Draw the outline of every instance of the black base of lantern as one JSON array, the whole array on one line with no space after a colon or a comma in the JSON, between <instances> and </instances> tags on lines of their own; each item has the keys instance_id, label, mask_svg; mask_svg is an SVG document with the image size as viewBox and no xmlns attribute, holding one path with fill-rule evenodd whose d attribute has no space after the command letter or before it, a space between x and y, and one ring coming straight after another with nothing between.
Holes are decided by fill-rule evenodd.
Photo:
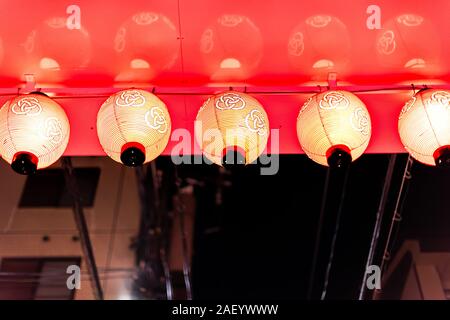
<instances>
[{"instance_id":1,"label":"black base of lantern","mask_svg":"<svg viewBox=\"0 0 450 320\"><path fill-rule=\"evenodd\" d=\"M37 157L32 154L28 153L17 153L13 158L13 160L11 164L12 169L17 173L24 175L28 175L33 174L37 171L37 165L38 161Z\"/></svg>"},{"instance_id":2,"label":"black base of lantern","mask_svg":"<svg viewBox=\"0 0 450 320\"><path fill-rule=\"evenodd\" d=\"M135 144L134 144L127 146L126 144L122 150L120 158L123 164L130 167L134 167L141 166L145 161L145 154L143 150L145 150L142 146Z\"/></svg>"},{"instance_id":3,"label":"black base of lantern","mask_svg":"<svg viewBox=\"0 0 450 320\"><path fill-rule=\"evenodd\" d=\"M435 161L436 166L443 167L450 167L450 146L445 146L436 151L434 155Z\"/></svg>"},{"instance_id":4,"label":"black base of lantern","mask_svg":"<svg viewBox=\"0 0 450 320\"><path fill-rule=\"evenodd\" d=\"M238 166L242 166L246 164L246 160L244 152L235 148L230 149L224 150L224 154L222 158L222 165L226 168L232 168Z\"/></svg>"},{"instance_id":5,"label":"black base of lantern","mask_svg":"<svg viewBox=\"0 0 450 320\"><path fill-rule=\"evenodd\" d=\"M352 159L351 155L347 149L347 148L334 147L333 149L328 151L327 154L327 159L328 165L332 168L340 169L344 169L348 167L352 161Z\"/></svg>"},{"instance_id":6,"label":"black base of lantern","mask_svg":"<svg viewBox=\"0 0 450 320\"><path fill-rule=\"evenodd\" d=\"M49 96L45 93L41 91L32 91L34 92L30 92L30 94L41 95L47 97Z\"/></svg>"}]
</instances>

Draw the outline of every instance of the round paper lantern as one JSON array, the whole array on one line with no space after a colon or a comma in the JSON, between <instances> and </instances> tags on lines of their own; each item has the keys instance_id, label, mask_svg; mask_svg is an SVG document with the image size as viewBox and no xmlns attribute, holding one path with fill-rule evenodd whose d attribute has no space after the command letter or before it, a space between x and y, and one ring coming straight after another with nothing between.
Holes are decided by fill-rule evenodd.
<instances>
[{"instance_id":1,"label":"round paper lantern","mask_svg":"<svg viewBox=\"0 0 450 320\"><path fill-rule=\"evenodd\" d=\"M120 91L112 95L104 102L99 111L97 117L97 131L100 142L106 154L116 161L132 167L141 165L154 159L162 153L167 145L171 132L171 120L166 105L155 95L143 90L135 89L129 89Z\"/></svg>"},{"instance_id":2,"label":"round paper lantern","mask_svg":"<svg viewBox=\"0 0 450 320\"><path fill-rule=\"evenodd\" d=\"M371 134L371 123L370 116L363 102L356 96L349 92L337 90L331 90L314 95L308 100L300 110L297 121L297 135L304 152L314 161L320 164L336 167L344 166L350 162L360 157L368 146Z\"/></svg>"},{"instance_id":3,"label":"round paper lantern","mask_svg":"<svg viewBox=\"0 0 450 320\"><path fill-rule=\"evenodd\" d=\"M343 71L349 59L351 47L350 38L346 25L337 18L329 15L316 15L308 18L295 28L290 35L287 46L290 64L297 70L315 75L319 72L322 71L327 73L331 71Z\"/></svg>"},{"instance_id":4,"label":"round paper lantern","mask_svg":"<svg viewBox=\"0 0 450 320\"><path fill-rule=\"evenodd\" d=\"M173 66L178 57L179 47L178 33L172 21L164 15L157 13L144 11L134 15L121 25L116 34L114 41L114 48L117 54L119 71L123 71L129 69L140 69L153 76L164 70L168 69Z\"/></svg>"},{"instance_id":5,"label":"round paper lantern","mask_svg":"<svg viewBox=\"0 0 450 320\"><path fill-rule=\"evenodd\" d=\"M254 73L262 57L263 47L263 40L260 31L254 23L246 16L234 14L224 14L218 18L215 22L206 28L203 33L200 40L200 50L205 66L206 70L214 80L234 80L245 79Z\"/></svg>"},{"instance_id":6,"label":"round paper lantern","mask_svg":"<svg viewBox=\"0 0 450 320\"><path fill-rule=\"evenodd\" d=\"M427 70L432 73L433 68L438 62L440 51L440 41L439 36L432 23L428 21L422 16L415 14L402 14L386 22L378 33L376 40L376 51L378 59L383 66L390 68L405 69L409 69L415 72L419 71L424 72Z\"/></svg>"},{"instance_id":7,"label":"round paper lantern","mask_svg":"<svg viewBox=\"0 0 450 320\"><path fill-rule=\"evenodd\" d=\"M398 129L401 140L407 151L417 160L425 164L442 166L450 164L450 91L446 90L429 89L420 91L407 102L401 111L398 123Z\"/></svg>"},{"instance_id":8,"label":"round paper lantern","mask_svg":"<svg viewBox=\"0 0 450 320\"><path fill-rule=\"evenodd\" d=\"M267 115L261 104L254 98L247 94L229 91L210 97L203 105L198 112L195 125L195 134L197 143L201 146L204 156L211 161L219 165L248 164L254 162L264 150L267 144L269 133L269 123Z\"/></svg>"},{"instance_id":9,"label":"round paper lantern","mask_svg":"<svg viewBox=\"0 0 450 320\"><path fill-rule=\"evenodd\" d=\"M29 34L23 46L32 64L32 70L49 70L53 71L57 70L78 69L86 67L90 60L92 47L90 37L87 31L84 27L70 29L67 25L67 17L53 17L43 22Z\"/></svg>"},{"instance_id":10,"label":"round paper lantern","mask_svg":"<svg viewBox=\"0 0 450 320\"><path fill-rule=\"evenodd\" d=\"M49 166L58 160L64 152L68 143L70 132L70 128L69 121L62 107L50 98L43 94L39 93L33 93L26 95L21 95L6 102L0 110L0 153L3 159L10 163L13 169L17 172L23 174L27 174L34 173L37 169L41 169Z\"/></svg>"}]
</instances>

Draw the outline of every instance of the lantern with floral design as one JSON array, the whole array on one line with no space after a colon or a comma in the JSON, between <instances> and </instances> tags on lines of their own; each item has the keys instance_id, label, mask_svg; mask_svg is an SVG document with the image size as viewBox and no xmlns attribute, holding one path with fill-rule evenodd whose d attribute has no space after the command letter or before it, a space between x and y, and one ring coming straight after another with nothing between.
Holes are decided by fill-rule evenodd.
<instances>
[{"instance_id":1,"label":"lantern with floral design","mask_svg":"<svg viewBox=\"0 0 450 320\"><path fill-rule=\"evenodd\" d=\"M255 161L264 150L267 144L269 133L269 123L267 115L262 105L254 98L247 94L231 91L227 91L210 97L203 105L198 112L195 125L195 134L197 143L199 144L205 157L214 163L220 165L249 164Z\"/></svg>"},{"instance_id":2,"label":"lantern with floral design","mask_svg":"<svg viewBox=\"0 0 450 320\"><path fill-rule=\"evenodd\" d=\"M407 151L418 161L428 165L446 166L450 164L450 91L446 90L430 89L420 91L411 98L404 106L399 116L398 125L398 129L401 140Z\"/></svg>"},{"instance_id":3,"label":"lantern with floral design","mask_svg":"<svg viewBox=\"0 0 450 320\"><path fill-rule=\"evenodd\" d=\"M99 111L97 117L97 131L100 142L106 154L116 161L132 167L141 165L154 159L162 153L167 145L171 134L171 120L166 105L155 95L146 91L137 89L130 89L120 91L112 95L104 102Z\"/></svg>"},{"instance_id":4,"label":"lantern with floral design","mask_svg":"<svg viewBox=\"0 0 450 320\"><path fill-rule=\"evenodd\" d=\"M335 167L342 167L355 160L363 154L369 143L371 132L371 123L370 116L366 107L362 101L356 96L350 92L338 90L330 90L315 95L307 100L299 113L297 121L297 133L300 144L307 155L316 162L323 165Z\"/></svg>"},{"instance_id":5,"label":"lantern with floral design","mask_svg":"<svg viewBox=\"0 0 450 320\"><path fill-rule=\"evenodd\" d=\"M68 144L70 132L70 128L69 121L63 108L52 99L41 93L32 93L27 95L21 95L6 102L0 110L0 153L3 159L10 163L13 169L20 174L29 174L34 173L37 169L41 169L49 166L58 160L64 152Z\"/></svg>"}]
</instances>

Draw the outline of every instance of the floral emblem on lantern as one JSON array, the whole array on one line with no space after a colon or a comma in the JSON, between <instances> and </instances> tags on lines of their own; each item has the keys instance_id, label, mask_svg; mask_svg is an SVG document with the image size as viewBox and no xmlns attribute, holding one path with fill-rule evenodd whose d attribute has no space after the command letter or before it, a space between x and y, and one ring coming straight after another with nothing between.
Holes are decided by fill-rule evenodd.
<instances>
[{"instance_id":1,"label":"floral emblem on lantern","mask_svg":"<svg viewBox=\"0 0 450 320\"><path fill-rule=\"evenodd\" d=\"M340 92L332 91L333 92L326 93L321 100L320 99L319 106L320 108L325 110L338 109L346 109L349 105L349 101L347 97L345 97L345 95Z\"/></svg>"},{"instance_id":2,"label":"floral emblem on lantern","mask_svg":"<svg viewBox=\"0 0 450 320\"><path fill-rule=\"evenodd\" d=\"M253 109L246 115L245 120L245 124L248 129L253 132L255 132L259 135L266 135L267 133L266 125L264 120L264 116L259 110L255 109Z\"/></svg>"},{"instance_id":3,"label":"floral emblem on lantern","mask_svg":"<svg viewBox=\"0 0 450 320\"><path fill-rule=\"evenodd\" d=\"M445 91L437 91L433 93L428 101L428 104L438 104L442 106L442 107L449 108L450 106L450 93L449 93Z\"/></svg>"},{"instance_id":4,"label":"floral emblem on lantern","mask_svg":"<svg viewBox=\"0 0 450 320\"><path fill-rule=\"evenodd\" d=\"M245 101L242 97L237 94L233 93L225 93L218 98L215 103L215 107L220 110L239 110L243 109L246 105Z\"/></svg>"},{"instance_id":5,"label":"floral emblem on lantern","mask_svg":"<svg viewBox=\"0 0 450 320\"><path fill-rule=\"evenodd\" d=\"M421 16L413 14L405 14L398 17L397 18L397 22L406 26L412 27L421 25L424 19Z\"/></svg>"},{"instance_id":6,"label":"floral emblem on lantern","mask_svg":"<svg viewBox=\"0 0 450 320\"><path fill-rule=\"evenodd\" d=\"M304 37L303 33L299 31L295 33L290 37L288 45L288 50L289 54L295 56L299 56L303 53L305 48L304 41Z\"/></svg>"},{"instance_id":7,"label":"floral emblem on lantern","mask_svg":"<svg viewBox=\"0 0 450 320\"><path fill-rule=\"evenodd\" d=\"M153 107L145 113L145 120L148 126L153 129L158 131L159 133L163 134L168 131L168 126L164 113L162 109L158 107Z\"/></svg>"},{"instance_id":8,"label":"floral emblem on lantern","mask_svg":"<svg viewBox=\"0 0 450 320\"><path fill-rule=\"evenodd\" d=\"M114 45L115 51L120 52L122 52L124 49L125 48L125 44L126 28L122 27L120 27L115 37L114 41Z\"/></svg>"},{"instance_id":9,"label":"floral emblem on lantern","mask_svg":"<svg viewBox=\"0 0 450 320\"><path fill-rule=\"evenodd\" d=\"M208 28L203 33L200 42L200 48L203 53L208 53L212 51L214 45L213 36L213 30Z\"/></svg>"},{"instance_id":10,"label":"floral emblem on lantern","mask_svg":"<svg viewBox=\"0 0 450 320\"><path fill-rule=\"evenodd\" d=\"M16 102L11 108L11 111L16 114L19 115L35 116L39 115L42 111L42 107L38 99L34 97L24 97Z\"/></svg>"},{"instance_id":11,"label":"floral emblem on lantern","mask_svg":"<svg viewBox=\"0 0 450 320\"><path fill-rule=\"evenodd\" d=\"M364 135L368 135L369 133L369 117L366 111L362 108L357 108L353 113L351 116L350 121L351 124L354 129Z\"/></svg>"},{"instance_id":12,"label":"floral emblem on lantern","mask_svg":"<svg viewBox=\"0 0 450 320\"><path fill-rule=\"evenodd\" d=\"M402 109L400 113L399 118L400 119L407 113L414 104L416 101L417 99L414 95L411 99L406 102Z\"/></svg>"},{"instance_id":13,"label":"floral emblem on lantern","mask_svg":"<svg viewBox=\"0 0 450 320\"><path fill-rule=\"evenodd\" d=\"M243 22L244 18L243 16L230 14L224 14L226 15L222 15L218 20L219 24L226 27L234 27L238 25Z\"/></svg>"},{"instance_id":14,"label":"floral emblem on lantern","mask_svg":"<svg viewBox=\"0 0 450 320\"><path fill-rule=\"evenodd\" d=\"M332 20L331 16L325 15L318 15L310 17L306 20L306 22L307 24L314 27L318 28L322 28L327 26L331 21Z\"/></svg>"},{"instance_id":15,"label":"floral emblem on lantern","mask_svg":"<svg viewBox=\"0 0 450 320\"><path fill-rule=\"evenodd\" d=\"M116 99L116 105L120 107L141 107L141 106L145 105L146 100L144 96L139 91L135 90L126 90L121 93Z\"/></svg>"},{"instance_id":16,"label":"floral emblem on lantern","mask_svg":"<svg viewBox=\"0 0 450 320\"><path fill-rule=\"evenodd\" d=\"M55 117L49 117L44 121L43 130L42 132L44 137L49 140L53 143L55 144L59 144L62 140L63 136L63 132L61 122Z\"/></svg>"},{"instance_id":17,"label":"floral emblem on lantern","mask_svg":"<svg viewBox=\"0 0 450 320\"><path fill-rule=\"evenodd\" d=\"M393 31L391 30L386 30L379 39L377 43L377 48L378 52L385 55L389 55L393 53L394 52L396 48L396 44L395 35Z\"/></svg>"},{"instance_id":18,"label":"floral emblem on lantern","mask_svg":"<svg viewBox=\"0 0 450 320\"><path fill-rule=\"evenodd\" d=\"M133 19L134 22L139 25L149 25L157 21L159 18L158 14L151 12L140 12L142 13L135 14L132 19Z\"/></svg>"}]
</instances>

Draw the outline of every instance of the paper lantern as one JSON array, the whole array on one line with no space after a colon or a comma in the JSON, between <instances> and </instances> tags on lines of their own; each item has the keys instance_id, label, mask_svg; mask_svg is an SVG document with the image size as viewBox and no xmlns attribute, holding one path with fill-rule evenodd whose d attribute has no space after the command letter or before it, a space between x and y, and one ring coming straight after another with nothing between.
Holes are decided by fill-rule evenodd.
<instances>
[{"instance_id":1,"label":"paper lantern","mask_svg":"<svg viewBox=\"0 0 450 320\"><path fill-rule=\"evenodd\" d=\"M28 35L27 39L23 45L31 63L30 69L39 73L43 70L53 71L57 70L78 69L86 67L90 61L92 50L91 40L88 31L82 26L79 28L69 28L67 25L67 17L53 17L44 21Z\"/></svg>"},{"instance_id":2,"label":"paper lantern","mask_svg":"<svg viewBox=\"0 0 450 320\"><path fill-rule=\"evenodd\" d=\"M133 89L128 89L117 92L111 96L104 102L99 111L97 117L97 131L100 142L106 154L116 161L132 167L141 165L154 159L162 153L167 145L171 132L171 120L166 105L155 95L143 90Z\"/></svg>"},{"instance_id":3,"label":"paper lantern","mask_svg":"<svg viewBox=\"0 0 450 320\"><path fill-rule=\"evenodd\" d=\"M398 123L398 129L401 140L407 151L417 160L425 164L442 166L450 164L450 91L444 90L429 89L420 91L407 102L401 111Z\"/></svg>"},{"instance_id":4,"label":"paper lantern","mask_svg":"<svg viewBox=\"0 0 450 320\"><path fill-rule=\"evenodd\" d=\"M331 71L344 71L350 56L351 50L351 43L349 34L346 25L337 18L329 15L316 15L308 18L295 28L291 33L287 45L289 60L293 68L304 73L316 75L321 72L328 74Z\"/></svg>"},{"instance_id":5,"label":"paper lantern","mask_svg":"<svg viewBox=\"0 0 450 320\"><path fill-rule=\"evenodd\" d=\"M304 151L311 159L320 164L340 167L351 161L355 160L362 155L369 143L371 132L371 123L370 116L363 102L356 96L349 92L337 90L331 90L314 95L308 100L300 110L297 121L297 136Z\"/></svg>"},{"instance_id":6,"label":"paper lantern","mask_svg":"<svg viewBox=\"0 0 450 320\"><path fill-rule=\"evenodd\" d=\"M263 47L263 39L260 31L254 23L246 16L234 14L224 14L218 18L215 22L206 28L203 33L200 40L200 50L205 66L206 70L214 80L239 80L244 79L252 75L258 66L262 57Z\"/></svg>"},{"instance_id":7,"label":"paper lantern","mask_svg":"<svg viewBox=\"0 0 450 320\"><path fill-rule=\"evenodd\" d=\"M114 48L117 55L117 65L120 73L126 70L141 70L146 73L148 78L152 78L162 71L166 70L172 67L178 58L179 44L178 33L175 26L169 18L159 13L143 11L136 14L131 17L121 25L116 34L114 41Z\"/></svg>"},{"instance_id":8,"label":"paper lantern","mask_svg":"<svg viewBox=\"0 0 450 320\"><path fill-rule=\"evenodd\" d=\"M35 93L25 95L21 95L6 102L0 110L0 153L3 159L10 163L13 169L17 172L23 174L27 174L34 173L37 169L41 169L49 166L58 160L64 152L68 143L70 132L70 128L69 121L62 107L53 100L43 94Z\"/></svg>"},{"instance_id":9,"label":"paper lantern","mask_svg":"<svg viewBox=\"0 0 450 320\"><path fill-rule=\"evenodd\" d=\"M378 33L376 40L376 52L379 62L384 66L391 69L394 68L404 71L405 69L410 70L415 73L419 72L423 73L436 71L441 49L439 36L435 28L432 23L421 16L416 14L402 14L386 22Z\"/></svg>"},{"instance_id":10,"label":"paper lantern","mask_svg":"<svg viewBox=\"0 0 450 320\"><path fill-rule=\"evenodd\" d=\"M247 94L229 91L210 97L203 105L198 112L195 125L195 134L197 143L201 146L204 156L211 161L219 165L232 165L237 163L246 164L254 162L264 150L267 144L269 133L269 123L267 115L261 104L254 98Z\"/></svg>"}]
</instances>

